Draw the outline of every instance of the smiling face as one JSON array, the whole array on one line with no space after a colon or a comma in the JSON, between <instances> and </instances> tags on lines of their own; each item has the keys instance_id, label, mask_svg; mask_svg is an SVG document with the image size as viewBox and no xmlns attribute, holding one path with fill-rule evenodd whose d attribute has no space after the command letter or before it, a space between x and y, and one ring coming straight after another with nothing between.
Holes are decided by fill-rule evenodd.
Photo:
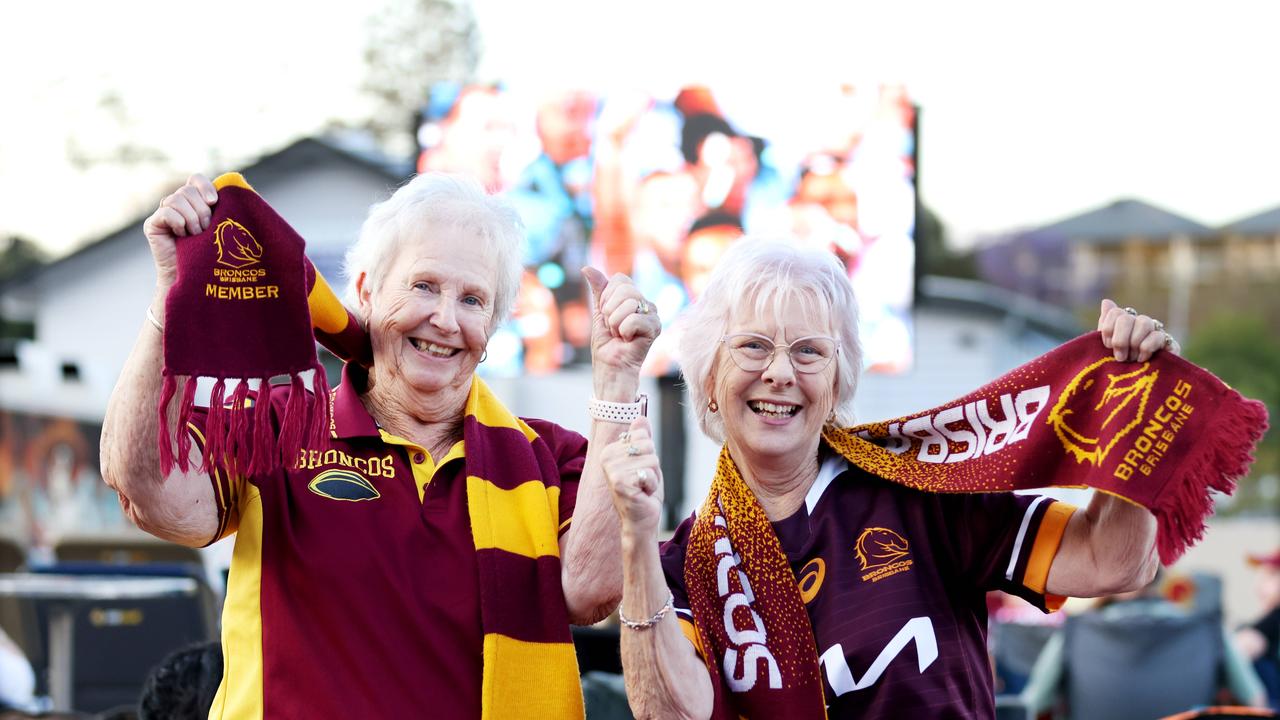
<instances>
[{"instance_id":1,"label":"smiling face","mask_svg":"<svg viewBox=\"0 0 1280 720\"><path fill-rule=\"evenodd\" d=\"M747 467L799 467L815 458L822 428L834 408L837 367L841 359L838 355L817 373L797 373L785 349L778 349L769 365L762 371L748 372L734 362L725 343L720 343L710 381L710 396L715 399L723 419L726 440L736 461ZM829 308L813 299L803 303L797 296L782 302L778 312L757 313L755 298L744 298L734 310L725 334L753 333L772 339L777 346L812 336L833 336Z\"/></svg>"},{"instance_id":2,"label":"smiling face","mask_svg":"<svg viewBox=\"0 0 1280 720\"><path fill-rule=\"evenodd\" d=\"M370 376L386 398L389 391L421 406L426 401L446 400L445 405L453 405L465 398L473 373L484 352L494 312L497 259L489 243L460 228L427 226L402 242L389 261L380 286L371 289L366 278L360 289L360 308L372 338L375 363Z\"/></svg>"}]
</instances>

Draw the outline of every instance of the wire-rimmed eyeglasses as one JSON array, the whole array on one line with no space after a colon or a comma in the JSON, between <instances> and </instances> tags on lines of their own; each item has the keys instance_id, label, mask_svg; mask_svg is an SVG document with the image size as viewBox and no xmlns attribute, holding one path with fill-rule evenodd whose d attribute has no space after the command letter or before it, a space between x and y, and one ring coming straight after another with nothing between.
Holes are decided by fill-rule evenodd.
<instances>
[{"instance_id":1,"label":"wire-rimmed eyeglasses","mask_svg":"<svg viewBox=\"0 0 1280 720\"><path fill-rule=\"evenodd\" d=\"M735 365L747 372L761 372L770 365L778 348L785 350L796 372L810 374L819 372L826 368L838 353L840 344L836 339L825 336L812 336L800 338L788 344L778 344L767 337L752 333L741 333L723 336L720 341L725 344Z\"/></svg>"}]
</instances>

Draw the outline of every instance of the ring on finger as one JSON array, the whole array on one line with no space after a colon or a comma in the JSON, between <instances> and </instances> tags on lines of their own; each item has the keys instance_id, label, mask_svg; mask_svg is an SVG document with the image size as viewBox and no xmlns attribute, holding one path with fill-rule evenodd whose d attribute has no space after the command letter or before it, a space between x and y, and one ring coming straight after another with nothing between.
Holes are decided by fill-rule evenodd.
<instances>
[{"instance_id":1,"label":"ring on finger","mask_svg":"<svg viewBox=\"0 0 1280 720\"><path fill-rule=\"evenodd\" d=\"M630 439L630 434L629 430L623 432L619 437L619 441L623 443L628 443L629 445Z\"/></svg>"},{"instance_id":2,"label":"ring on finger","mask_svg":"<svg viewBox=\"0 0 1280 720\"><path fill-rule=\"evenodd\" d=\"M648 480L649 472L647 468L641 468L636 470L637 482L644 483Z\"/></svg>"},{"instance_id":3,"label":"ring on finger","mask_svg":"<svg viewBox=\"0 0 1280 720\"><path fill-rule=\"evenodd\" d=\"M628 444L625 448L626 455L633 457L637 456L641 454L639 448L632 444Z\"/></svg>"},{"instance_id":4,"label":"ring on finger","mask_svg":"<svg viewBox=\"0 0 1280 720\"><path fill-rule=\"evenodd\" d=\"M1126 307L1122 309L1125 313L1131 316L1137 316L1139 313L1135 308L1131 307Z\"/></svg>"},{"instance_id":5,"label":"ring on finger","mask_svg":"<svg viewBox=\"0 0 1280 720\"><path fill-rule=\"evenodd\" d=\"M646 314L649 312L649 308L646 302L643 298L639 298L641 299L637 299L637 307L635 312L638 314Z\"/></svg>"},{"instance_id":6,"label":"ring on finger","mask_svg":"<svg viewBox=\"0 0 1280 720\"><path fill-rule=\"evenodd\" d=\"M1165 336L1163 346L1165 350L1171 349L1173 345L1174 341L1171 335L1167 332L1164 333Z\"/></svg>"},{"instance_id":7,"label":"ring on finger","mask_svg":"<svg viewBox=\"0 0 1280 720\"><path fill-rule=\"evenodd\" d=\"M1154 325L1154 329L1158 332L1164 332L1165 328L1164 324L1159 320L1153 320Z\"/></svg>"}]
</instances>

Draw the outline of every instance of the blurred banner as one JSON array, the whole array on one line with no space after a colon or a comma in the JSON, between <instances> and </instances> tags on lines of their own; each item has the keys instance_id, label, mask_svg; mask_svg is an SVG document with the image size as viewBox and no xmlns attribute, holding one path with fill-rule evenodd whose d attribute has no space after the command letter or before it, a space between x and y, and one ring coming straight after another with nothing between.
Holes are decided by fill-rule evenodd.
<instances>
[{"instance_id":1,"label":"blurred banner","mask_svg":"<svg viewBox=\"0 0 1280 720\"><path fill-rule=\"evenodd\" d=\"M77 422L71 419L0 411L0 525L5 535L31 546L45 546L60 535L123 532L131 527L124 518L115 492L103 483L99 474L99 441L102 424Z\"/></svg>"},{"instance_id":2,"label":"blurred banner","mask_svg":"<svg viewBox=\"0 0 1280 720\"><path fill-rule=\"evenodd\" d=\"M578 269L585 264L631 275L668 325L698 294L725 247L743 234L787 236L832 250L846 266L859 298L866 366L872 372L903 372L911 367L916 191L916 112L902 86L832 86L814 89L684 87L667 94L585 91L529 92L501 86L443 84L433 87L417 121L418 169L469 173L513 202L527 226L526 267L515 320L492 337L483 372L493 375L540 374L589 359L584 285ZM674 334L666 331L651 352L646 369L651 375L673 373Z\"/></svg>"}]
</instances>

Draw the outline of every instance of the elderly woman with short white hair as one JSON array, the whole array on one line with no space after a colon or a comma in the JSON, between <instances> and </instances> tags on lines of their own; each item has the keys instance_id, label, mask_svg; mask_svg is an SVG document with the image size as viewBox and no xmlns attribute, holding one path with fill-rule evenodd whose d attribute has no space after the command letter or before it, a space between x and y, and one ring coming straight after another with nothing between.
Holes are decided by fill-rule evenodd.
<instances>
[{"instance_id":1,"label":"elderly woman with short white hair","mask_svg":"<svg viewBox=\"0 0 1280 720\"><path fill-rule=\"evenodd\" d=\"M985 592L994 588L1019 595L1044 608L1062 595L1091 596L1140 587L1153 573L1155 524L1148 510L1099 493L1086 510L1014 493L946 494L922 492L882 479L852 464L825 440L824 428L850 425L860 361L854 292L843 269L831 254L785 242L743 239L726 252L702 297L683 320L679 354L686 384L703 432L725 445L708 501L660 547L656 539L661 507L661 474L646 420L635 421L626 437L606 449L605 466L622 523L624 578L622 655L629 699L638 718L777 717L888 718L993 717L991 672L985 644ZM1165 340L1152 321L1104 304L1105 341L1121 356L1145 360ZM1025 570L1030 559L1047 563L1047 581ZM744 559L749 556L761 559L750 578ZM732 534L735 525L760 529L759 533Z\"/></svg>"},{"instance_id":2,"label":"elderly woman with short white hair","mask_svg":"<svg viewBox=\"0 0 1280 720\"><path fill-rule=\"evenodd\" d=\"M522 229L513 208L469 179L434 174L418 176L372 210L347 258L347 304L371 339L373 364L366 368L349 362L329 400L332 419L327 447L303 451L299 464L245 477L195 471L161 477L155 444L165 298L175 281L175 242L208 229L219 190L200 175L166 198L144 225L158 273L152 325L145 326L112 397L103 431L103 473L131 520L148 533L197 547L237 533L223 618L224 677L210 717L511 717L526 713L549 717L581 717L584 709L568 624L592 624L612 612L620 596L619 533L598 453L639 413L637 374L660 323L629 279L587 271L595 302L590 440L545 420L515 418L476 375L491 334L512 312L520 280ZM271 393L276 428L289 392ZM199 439L203 418L196 412L190 430Z\"/></svg>"}]
</instances>

